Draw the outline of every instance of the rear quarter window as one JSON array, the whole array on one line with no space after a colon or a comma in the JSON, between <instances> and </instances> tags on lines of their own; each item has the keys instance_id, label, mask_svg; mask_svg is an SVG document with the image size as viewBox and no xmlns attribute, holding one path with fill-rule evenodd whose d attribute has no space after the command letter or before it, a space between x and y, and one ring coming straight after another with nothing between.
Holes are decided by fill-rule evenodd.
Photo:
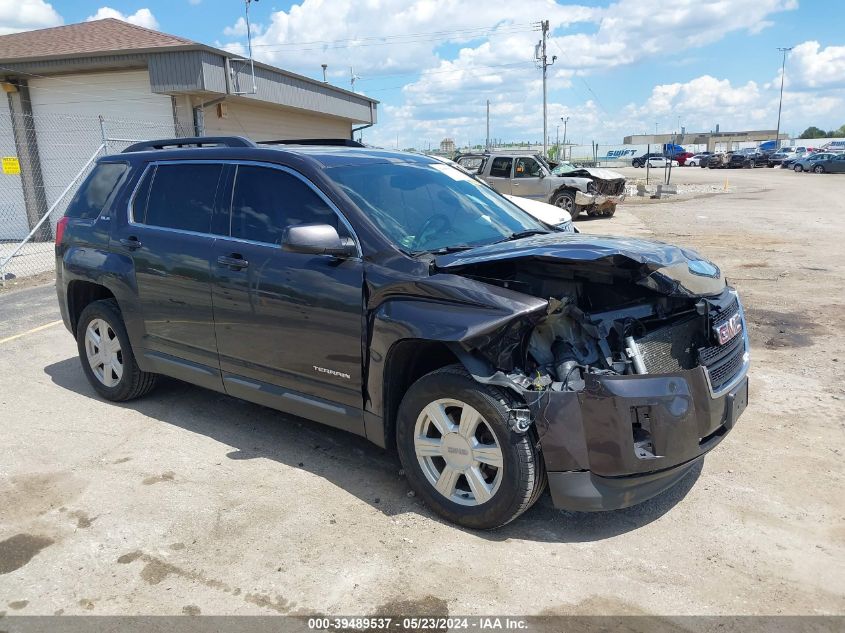
<instances>
[{"instance_id":1,"label":"rear quarter window","mask_svg":"<svg viewBox=\"0 0 845 633\"><path fill-rule=\"evenodd\" d=\"M128 165L124 163L98 163L79 188L70 203L65 213L66 217L88 220L95 219L110 205L124 181L129 169Z\"/></svg>"}]
</instances>

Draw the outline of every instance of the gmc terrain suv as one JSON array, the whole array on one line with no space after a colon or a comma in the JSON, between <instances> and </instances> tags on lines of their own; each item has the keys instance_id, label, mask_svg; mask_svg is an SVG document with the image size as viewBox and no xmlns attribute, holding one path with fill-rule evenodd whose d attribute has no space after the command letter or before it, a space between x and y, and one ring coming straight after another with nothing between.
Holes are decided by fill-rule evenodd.
<instances>
[{"instance_id":1,"label":"gmc terrain suv","mask_svg":"<svg viewBox=\"0 0 845 633\"><path fill-rule=\"evenodd\" d=\"M237 137L151 141L99 160L56 228L57 294L64 322L77 341L82 368L94 389L105 398L122 402L148 393L162 374L356 433L383 447L396 447L410 486L437 514L472 529L502 526L528 509L549 485L555 506L576 510L611 510L642 502L675 484L731 430L747 403L748 344L741 302L715 265L690 251L657 242L563 233L541 224L496 192L458 170L424 156L339 144L257 144Z\"/></svg>"}]
</instances>

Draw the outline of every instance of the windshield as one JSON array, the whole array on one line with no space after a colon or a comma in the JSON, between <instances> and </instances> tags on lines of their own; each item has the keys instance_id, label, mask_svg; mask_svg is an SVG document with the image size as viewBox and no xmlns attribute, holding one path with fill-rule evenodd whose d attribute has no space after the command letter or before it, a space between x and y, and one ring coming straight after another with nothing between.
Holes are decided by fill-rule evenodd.
<instances>
[{"instance_id":1,"label":"windshield","mask_svg":"<svg viewBox=\"0 0 845 633\"><path fill-rule=\"evenodd\" d=\"M553 169L552 173L556 175L562 174L573 171L578 168L568 162L561 162Z\"/></svg>"},{"instance_id":2,"label":"windshield","mask_svg":"<svg viewBox=\"0 0 845 633\"><path fill-rule=\"evenodd\" d=\"M500 241L526 231L548 232L548 228L485 185L448 165L438 164L373 164L335 167L326 171L331 178L378 227L385 236L406 252L416 253L482 245Z\"/></svg>"}]
</instances>

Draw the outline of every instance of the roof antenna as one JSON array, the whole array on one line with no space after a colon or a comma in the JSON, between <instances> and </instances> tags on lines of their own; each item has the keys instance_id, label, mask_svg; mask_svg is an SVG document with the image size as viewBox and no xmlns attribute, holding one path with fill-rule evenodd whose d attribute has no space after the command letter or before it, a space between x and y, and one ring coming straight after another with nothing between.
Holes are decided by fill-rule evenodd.
<instances>
[{"instance_id":1,"label":"roof antenna","mask_svg":"<svg viewBox=\"0 0 845 633\"><path fill-rule=\"evenodd\" d=\"M251 36L251 25L249 15L249 10L251 2L257 2L260 0L244 0L245 4L245 18L247 29L248 47L249 59L236 58L232 61L249 62L252 81L252 89L250 92L237 90L232 93L236 95L252 95L257 94L257 89L253 54ZM232 70L233 76L235 74Z\"/></svg>"},{"instance_id":2,"label":"roof antenna","mask_svg":"<svg viewBox=\"0 0 845 633\"><path fill-rule=\"evenodd\" d=\"M355 90L355 82L356 80L361 78L361 77L355 74L353 66L350 66L350 71L351 91L354 92Z\"/></svg>"}]
</instances>

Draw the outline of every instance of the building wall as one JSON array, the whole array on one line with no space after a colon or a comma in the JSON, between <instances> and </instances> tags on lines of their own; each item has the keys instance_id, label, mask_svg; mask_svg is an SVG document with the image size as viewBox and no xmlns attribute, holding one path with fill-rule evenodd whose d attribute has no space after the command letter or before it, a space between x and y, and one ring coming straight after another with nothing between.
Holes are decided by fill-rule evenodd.
<instances>
[{"instance_id":1,"label":"building wall","mask_svg":"<svg viewBox=\"0 0 845 633\"><path fill-rule=\"evenodd\" d=\"M207 106L204 111L204 134L209 135L234 135L245 136L254 140L297 139L302 138L350 138L351 130L351 121L318 114L307 113L275 107L271 108L258 106L240 101L230 101L225 103L227 114L225 118L218 117L217 106Z\"/></svg>"}]
</instances>

